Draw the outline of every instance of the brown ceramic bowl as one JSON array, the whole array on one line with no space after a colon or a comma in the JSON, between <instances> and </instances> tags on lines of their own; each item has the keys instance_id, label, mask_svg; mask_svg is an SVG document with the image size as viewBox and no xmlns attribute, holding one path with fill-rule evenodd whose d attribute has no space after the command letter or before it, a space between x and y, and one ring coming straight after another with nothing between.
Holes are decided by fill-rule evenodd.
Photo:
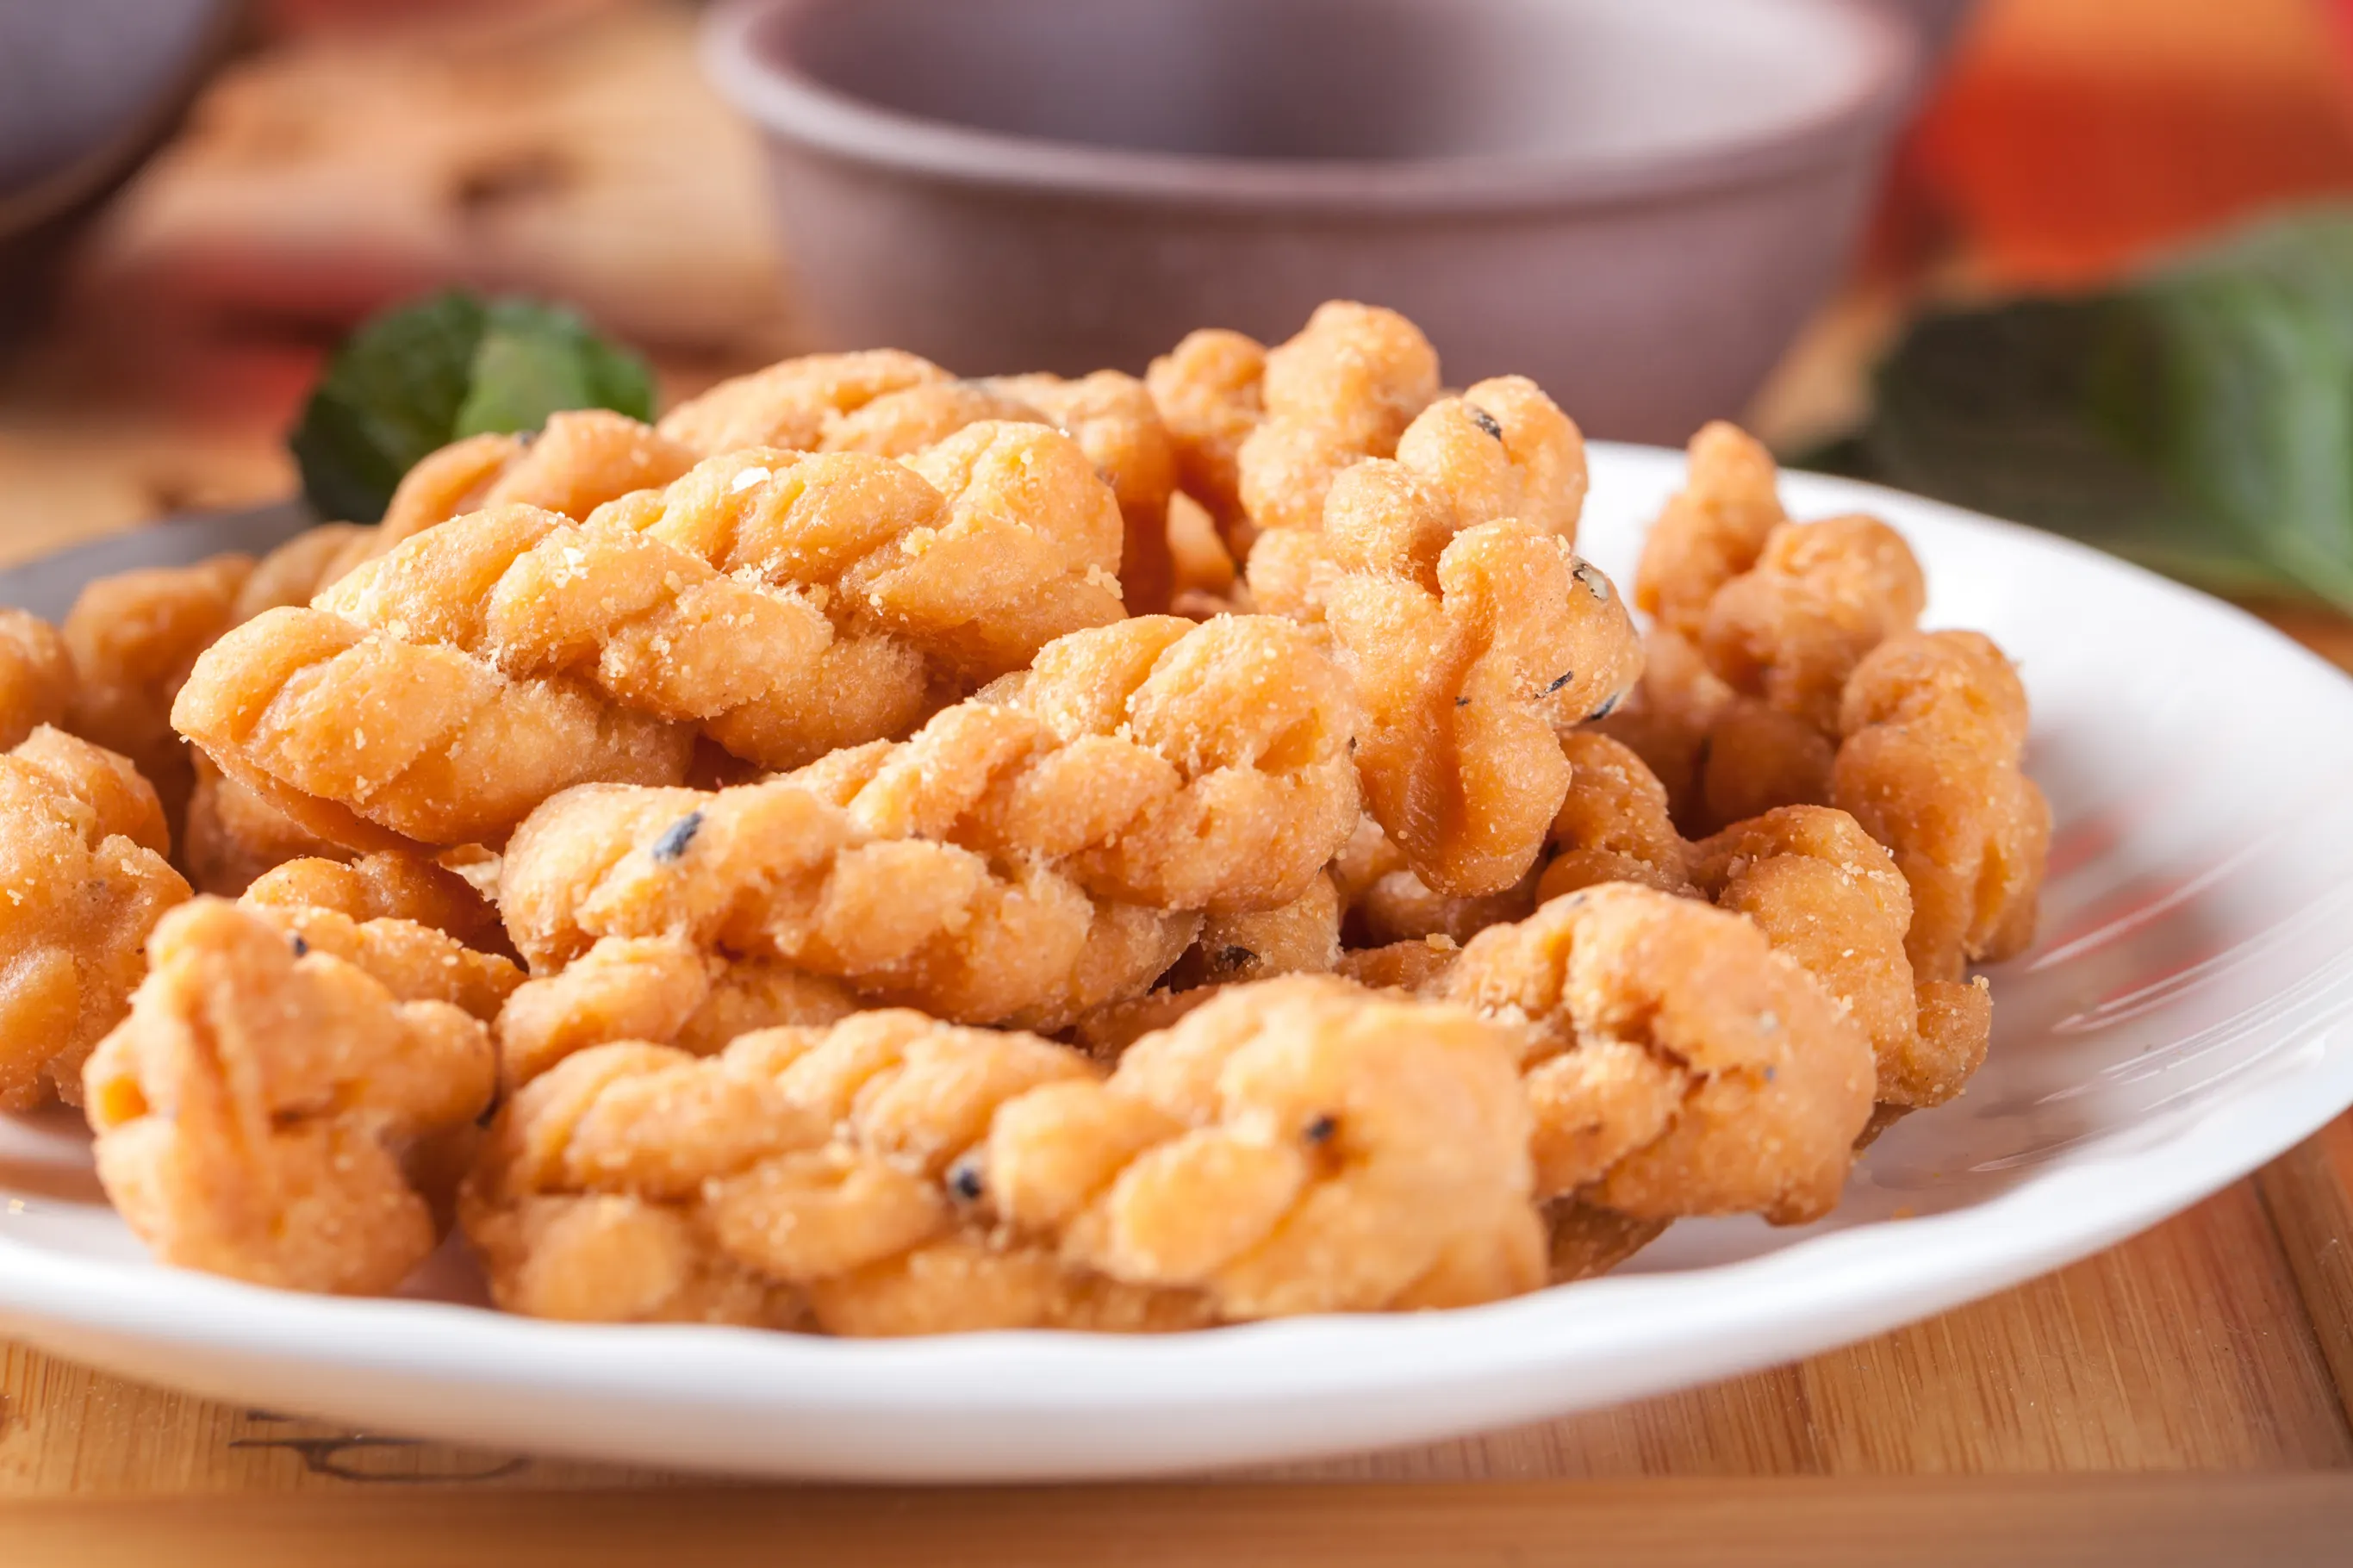
<instances>
[{"instance_id":1,"label":"brown ceramic bowl","mask_svg":"<svg viewBox=\"0 0 2353 1568\"><path fill-rule=\"evenodd\" d=\"M1913 31L1870 0L737 0L710 18L705 60L722 89L762 127L808 335L818 347L898 345L968 374L1142 366L1192 328L1218 324L1279 340L1324 298L1347 297L1400 309L1429 331L1455 384L1509 370L1533 375L1597 435L1678 441L1705 417L1736 413L1840 275L1918 65Z\"/></svg>"}]
</instances>

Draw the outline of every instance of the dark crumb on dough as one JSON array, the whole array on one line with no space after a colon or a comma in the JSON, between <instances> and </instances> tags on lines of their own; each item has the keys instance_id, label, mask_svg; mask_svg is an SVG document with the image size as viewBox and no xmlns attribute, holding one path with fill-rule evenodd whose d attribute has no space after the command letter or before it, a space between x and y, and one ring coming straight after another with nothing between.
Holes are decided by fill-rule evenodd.
<instances>
[{"instance_id":1,"label":"dark crumb on dough","mask_svg":"<svg viewBox=\"0 0 2353 1568\"><path fill-rule=\"evenodd\" d=\"M668 827L652 846L650 851L651 858L659 864L673 864L683 857L699 831L702 822L702 815L699 810L691 812Z\"/></svg>"},{"instance_id":2,"label":"dark crumb on dough","mask_svg":"<svg viewBox=\"0 0 2353 1568\"><path fill-rule=\"evenodd\" d=\"M1303 1131L1303 1136L1308 1143L1319 1145L1328 1142L1336 1133L1337 1124L1335 1117L1328 1113L1317 1116L1308 1122Z\"/></svg>"},{"instance_id":3,"label":"dark crumb on dough","mask_svg":"<svg viewBox=\"0 0 2353 1568\"><path fill-rule=\"evenodd\" d=\"M1500 441L1504 439L1504 432L1499 421L1488 411L1476 405L1465 405L1465 410L1468 417L1489 436Z\"/></svg>"}]
</instances>

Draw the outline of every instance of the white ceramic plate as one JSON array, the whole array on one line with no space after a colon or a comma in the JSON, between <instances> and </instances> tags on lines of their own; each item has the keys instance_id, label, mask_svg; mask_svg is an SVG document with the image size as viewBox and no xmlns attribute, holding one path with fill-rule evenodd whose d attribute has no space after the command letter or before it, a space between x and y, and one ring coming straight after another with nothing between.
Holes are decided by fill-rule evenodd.
<instances>
[{"instance_id":1,"label":"white ceramic plate","mask_svg":"<svg viewBox=\"0 0 2353 1568\"><path fill-rule=\"evenodd\" d=\"M1149 1341L1025 1332L862 1343L709 1328L571 1326L506 1318L468 1304L464 1265L446 1255L409 1300L351 1301L279 1293L153 1266L101 1202L69 1116L0 1124L0 1329L81 1361L206 1394L415 1435L659 1465L769 1474L924 1480L1108 1477L1290 1458L1440 1437L1655 1394L1811 1353L1987 1294L2097 1250L2215 1190L2295 1142L2353 1101L2353 683L2247 616L2202 596L2050 537L1863 486L1792 475L1785 495L1797 515L1873 510L1902 528L1923 556L1933 589L1928 623L1986 628L2019 658L2036 708L2030 766L2053 800L2059 825L2041 942L1999 974L1992 1058L1960 1102L1904 1121L1869 1151L1833 1218L1799 1230L1732 1221L1683 1224L1617 1276L1475 1310L1394 1318L1301 1320ZM1678 453L1598 448L1585 545L1625 582L1646 520L1680 479Z\"/></svg>"}]
</instances>

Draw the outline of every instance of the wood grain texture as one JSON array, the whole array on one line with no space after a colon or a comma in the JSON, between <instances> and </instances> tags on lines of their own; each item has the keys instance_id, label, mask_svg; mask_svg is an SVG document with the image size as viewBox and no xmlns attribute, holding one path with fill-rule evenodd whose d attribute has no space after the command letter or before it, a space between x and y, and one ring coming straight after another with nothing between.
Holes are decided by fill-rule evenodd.
<instances>
[{"instance_id":1,"label":"wood grain texture","mask_svg":"<svg viewBox=\"0 0 2353 1568\"><path fill-rule=\"evenodd\" d=\"M1835 1568L1891 1563L2019 1568L2119 1561L2147 1568L2227 1562L2289 1568L2339 1563L2353 1518L2353 1477L2304 1475L2166 1480L2124 1478L2059 1484L2040 1477L1993 1481L1726 1481L1450 1486L738 1491L563 1498L508 1493L96 1507L83 1504L0 1510L0 1544L13 1568L106 1568L165 1561L195 1568L310 1568L322 1561L354 1568L429 1562L485 1562L518 1568L660 1560L712 1568L779 1562L991 1565L1255 1563L1372 1568L1433 1561L1480 1565L1678 1568L1735 1560L1756 1568Z\"/></svg>"}]
</instances>

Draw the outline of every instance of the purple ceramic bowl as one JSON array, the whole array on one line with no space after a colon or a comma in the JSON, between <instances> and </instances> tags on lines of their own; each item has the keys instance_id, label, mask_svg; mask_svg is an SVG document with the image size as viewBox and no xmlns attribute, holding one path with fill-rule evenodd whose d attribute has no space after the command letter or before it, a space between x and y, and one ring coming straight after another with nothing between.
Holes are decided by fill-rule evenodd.
<instances>
[{"instance_id":1,"label":"purple ceramic bowl","mask_svg":"<svg viewBox=\"0 0 2353 1568\"><path fill-rule=\"evenodd\" d=\"M737 0L712 14L705 38L707 68L763 131L807 336L815 347L901 346L966 373L1142 367L1195 326L1226 326L1280 340L1331 296L1393 306L1425 327L1456 384L1507 371L1533 375L1596 435L1678 442L1706 417L1736 414L1842 272L1886 149L1911 94L1920 53L1911 29L1869 0Z\"/></svg>"}]
</instances>

